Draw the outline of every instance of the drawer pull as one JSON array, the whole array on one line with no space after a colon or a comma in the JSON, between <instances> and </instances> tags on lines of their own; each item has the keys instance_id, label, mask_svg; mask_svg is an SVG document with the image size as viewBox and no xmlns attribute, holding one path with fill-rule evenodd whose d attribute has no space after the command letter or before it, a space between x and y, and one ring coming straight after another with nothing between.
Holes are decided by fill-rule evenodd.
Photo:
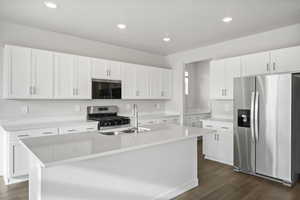
<instances>
[{"instance_id":1,"label":"drawer pull","mask_svg":"<svg viewBox=\"0 0 300 200\"><path fill-rule=\"evenodd\" d=\"M223 129L230 129L227 127L220 127Z\"/></svg>"},{"instance_id":2,"label":"drawer pull","mask_svg":"<svg viewBox=\"0 0 300 200\"><path fill-rule=\"evenodd\" d=\"M94 130L96 128L91 127L89 128L86 129L88 130Z\"/></svg>"},{"instance_id":3,"label":"drawer pull","mask_svg":"<svg viewBox=\"0 0 300 200\"><path fill-rule=\"evenodd\" d=\"M26 134L22 134L24 135L19 135L16 137L28 137L30 135Z\"/></svg>"},{"instance_id":4,"label":"drawer pull","mask_svg":"<svg viewBox=\"0 0 300 200\"><path fill-rule=\"evenodd\" d=\"M75 129L71 129L66 131L71 132L77 131Z\"/></svg>"},{"instance_id":5,"label":"drawer pull","mask_svg":"<svg viewBox=\"0 0 300 200\"><path fill-rule=\"evenodd\" d=\"M204 127L214 127L211 125L207 125Z\"/></svg>"},{"instance_id":6,"label":"drawer pull","mask_svg":"<svg viewBox=\"0 0 300 200\"><path fill-rule=\"evenodd\" d=\"M46 135L53 134L55 133L51 132L43 132L42 134Z\"/></svg>"}]
</instances>

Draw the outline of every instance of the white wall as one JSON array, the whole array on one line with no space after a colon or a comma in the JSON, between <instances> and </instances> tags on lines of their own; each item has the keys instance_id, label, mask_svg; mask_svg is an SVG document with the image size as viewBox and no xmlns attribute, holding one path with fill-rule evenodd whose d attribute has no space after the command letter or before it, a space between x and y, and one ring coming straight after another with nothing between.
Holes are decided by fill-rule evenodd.
<instances>
[{"instance_id":1,"label":"white wall","mask_svg":"<svg viewBox=\"0 0 300 200\"><path fill-rule=\"evenodd\" d=\"M190 63L205 60L222 58L236 56L251 53L287 47L293 46L300 45L300 23L295 25L289 26L278 29L241 38L220 43L213 45L208 46L187 51L181 52L167 56L168 61L170 66L174 67L174 88L173 93L175 98L171 101L166 104L166 110L172 110L183 113L183 95L182 91L183 87L183 69L185 63Z\"/></svg>"},{"instance_id":2,"label":"white wall","mask_svg":"<svg viewBox=\"0 0 300 200\"><path fill-rule=\"evenodd\" d=\"M58 51L86 56L96 57L122 61L134 63L164 67L168 67L165 57L131 49L115 46L93 41L58 33L38 29L6 22L0 20L0 92L2 97L2 86L3 44L12 44L56 51ZM110 100L76 101L35 101L29 100L25 101L5 100L0 98L0 120L11 119L46 116L79 115L85 115L87 105L119 105L121 113L130 112L130 107L133 103L132 101ZM145 113L154 112L164 112L164 101L140 101L140 111ZM29 106L29 113L25 114L21 111L25 106ZM81 106L81 111L76 111L76 107ZM155 107L159 103L159 108Z\"/></svg>"}]
</instances>

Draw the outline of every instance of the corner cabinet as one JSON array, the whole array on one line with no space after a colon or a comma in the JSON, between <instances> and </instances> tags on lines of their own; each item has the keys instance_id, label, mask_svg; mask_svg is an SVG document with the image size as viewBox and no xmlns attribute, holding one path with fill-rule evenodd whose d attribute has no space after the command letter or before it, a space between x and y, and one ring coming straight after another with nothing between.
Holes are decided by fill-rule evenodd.
<instances>
[{"instance_id":1,"label":"corner cabinet","mask_svg":"<svg viewBox=\"0 0 300 200\"><path fill-rule=\"evenodd\" d=\"M221 60L211 61L210 66L210 99L233 99L233 82L235 77L239 77L241 73L241 62L240 57L233 57L235 58L230 58Z\"/></svg>"},{"instance_id":2,"label":"corner cabinet","mask_svg":"<svg viewBox=\"0 0 300 200\"><path fill-rule=\"evenodd\" d=\"M55 93L54 98L59 99L91 99L91 67L90 58L60 53L55 53L55 70L54 68L55 74L55 79L54 83L55 87Z\"/></svg>"},{"instance_id":3,"label":"corner cabinet","mask_svg":"<svg viewBox=\"0 0 300 200\"><path fill-rule=\"evenodd\" d=\"M172 94L171 89L172 91L172 71L168 69L165 69L140 65L132 64L124 64L121 71L122 77L122 99L170 99Z\"/></svg>"}]
</instances>

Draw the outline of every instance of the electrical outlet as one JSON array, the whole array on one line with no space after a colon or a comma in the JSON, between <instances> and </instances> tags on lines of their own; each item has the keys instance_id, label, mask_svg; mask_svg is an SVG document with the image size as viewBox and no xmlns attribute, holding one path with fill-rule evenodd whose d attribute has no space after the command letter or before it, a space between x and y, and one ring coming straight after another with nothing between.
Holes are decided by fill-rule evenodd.
<instances>
[{"instance_id":1,"label":"electrical outlet","mask_svg":"<svg viewBox=\"0 0 300 200\"><path fill-rule=\"evenodd\" d=\"M21 110L23 114L28 114L29 112L29 106L27 105L25 105L21 107Z\"/></svg>"},{"instance_id":2,"label":"electrical outlet","mask_svg":"<svg viewBox=\"0 0 300 200\"><path fill-rule=\"evenodd\" d=\"M160 109L160 104L158 103L156 103L155 106L156 109Z\"/></svg>"}]
</instances>

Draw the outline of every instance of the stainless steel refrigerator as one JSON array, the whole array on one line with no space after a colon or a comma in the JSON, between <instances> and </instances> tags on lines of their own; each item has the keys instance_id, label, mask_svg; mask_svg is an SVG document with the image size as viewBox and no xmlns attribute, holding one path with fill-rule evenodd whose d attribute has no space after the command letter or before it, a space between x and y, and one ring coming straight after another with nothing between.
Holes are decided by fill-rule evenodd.
<instances>
[{"instance_id":1,"label":"stainless steel refrigerator","mask_svg":"<svg viewBox=\"0 0 300 200\"><path fill-rule=\"evenodd\" d=\"M293 74L277 74L273 75L264 75L249 77L234 78L234 170L278 181L288 185L292 185L294 174L294 170L292 164L292 78Z\"/></svg>"}]
</instances>

